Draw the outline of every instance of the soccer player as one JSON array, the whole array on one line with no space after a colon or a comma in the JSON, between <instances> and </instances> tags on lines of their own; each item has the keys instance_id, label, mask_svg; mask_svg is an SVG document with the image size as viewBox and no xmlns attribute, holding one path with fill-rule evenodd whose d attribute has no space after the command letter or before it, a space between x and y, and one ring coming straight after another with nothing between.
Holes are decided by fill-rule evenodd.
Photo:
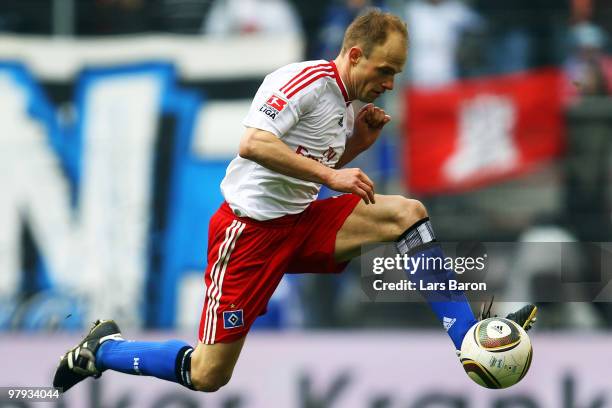
<instances>
[{"instance_id":1,"label":"soccer player","mask_svg":"<svg viewBox=\"0 0 612 408\"><path fill-rule=\"evenodd\" d=\"M380 95L393 89L395 76L402 70L407 56L408 38L406 25L396 16L373 9L354 20L346 31L341 52L334 61L307 61L284 66L266 77L255 96L244 122L246 130L239 147L239 155L230 163L221 186L225 201L209 222L208 265L205 274L205 299L199 331L199 341L195 348L183 341L151 342L125 341L113 320L98 321L83 340L61 358L53 384L66 390L89 376L98 377L107 369L132 374L153 376L181 384L191 389L213 392L229 381L248 332L255 319L265 312L268 301L286 271L332 273L341 272L350 259L358 255L363 244L385 241L396 242L399 253L442 258L424 205L418 201L398 196L376 195L371 180L361 169L343 167L372 145L391 118L381 109L371 104ZM462 292L440 291L434 298L424 295L458 350L465 333L477 320ZM527 329L535 319L536 307L530 304L509 317ZM451 279L455 272L448 270L430 271L420 270L415 275L415 279ZM321 185L346 194L323 200L316 200ZM354 99L369 103L355 114L351 105Z\"/></svg>"}]
</instances>

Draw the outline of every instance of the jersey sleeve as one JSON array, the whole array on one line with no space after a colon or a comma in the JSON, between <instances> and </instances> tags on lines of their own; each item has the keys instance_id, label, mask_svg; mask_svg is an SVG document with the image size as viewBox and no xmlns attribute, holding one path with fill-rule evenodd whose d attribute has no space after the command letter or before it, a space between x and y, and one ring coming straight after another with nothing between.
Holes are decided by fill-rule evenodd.
<instances>
[{"instance_id":1,"label":"jersey sleeve","mask_svg":"<svg viewBox=\"0 0 612 408\"><path fill-rule=\"evenodd\" d=\"M311 111L315 104L321 92L320 87L314 84L289 97L281 91L282 87L287 83L287 75L275 76L272 74L268 75L256 93L248 113L243 122L243 126L261 129L272 133L281 138L299 121L301 117Z\"/></svg>"}]
</instances>

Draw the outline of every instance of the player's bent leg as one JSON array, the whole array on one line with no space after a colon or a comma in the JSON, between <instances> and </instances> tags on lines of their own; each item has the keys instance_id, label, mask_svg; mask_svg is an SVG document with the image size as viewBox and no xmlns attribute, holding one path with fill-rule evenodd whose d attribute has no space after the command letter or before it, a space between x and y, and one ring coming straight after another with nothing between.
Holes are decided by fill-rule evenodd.
<instances>
[{"instance_id":1,"label":"player's bent leg","mask_svg":"<svg viewBox=\"0 0 612 408\"><path fill-rule=\"evenodd\" d=\"M160 342L125 341L116 323L110 320L100 320L95 322L87 335L74 347L61 357L52 384L64 392L89 377L99 378L107 369L128 374L151 376L180 384L190 389L211 392L217 390L229 381L243 345L245 336L231 343L219 343L212 345L206 345L199 343L195 350L188 344L180 340L172 340Z\"/></svg>"},{"instance_id":2,"label":"player's bent leg","mask_svg":"<svg viewBox=\"0 0 612 408\"><path fill-rule=\"evenodd\" d=\"M346 220L337 234L334 257L337 261L346 261L358 256L362 245L379 242L393 242L398 238L410 227L419 221L427 217L427 211L424 205L417 200L407 198L397 195L375 195L376 203L367 205L363 202L360 202Z\"/></svg>"},{"instance_id":3,"label":"player's bent leg","mask_svg":"<svg viewBox=\"0 0 612 408\"><path fill-rule=\"evenodd\" d=\"M444 255L440 246L435 244L435 235L423 204L416 200L412 200L399 196L376 196L376 204L366 205L360 202L346 220L336 237L335 258L341 262L359 255L361 245L378 242L395 242L399 255L419 256L436 259L441 258L443 262L432 262L433 265L444 265ZM464 293L460 291L439 290L437 291L424 291L422 294L444 327L458 350L466 332L476 323L476 319ZM407 271L410 279L425 282L446 282L456 278L454 271L443 267L438 269L425 269L416 266L415 270ZM529 305L519 311L508 316L527 329L534 323L537 307Z\"/></svg>"},{"instance_id":4,"label":"player's bent leg","mask_svg":"<svg viewBox=\"0 0 612 408\"><path fill-rule=\"evenodd\" d=\"M191 382L193 387L197 390L205 392L213 392L217 390L228 383L231 378L233 371L247 336L243 337L230 343L204 344L200 342L196 347L191 356Z\"/></svg>"},{"instance_id":5,"label":"player's bent leg","mask_svg":"<svg viewBox=\"0 0 612 408\"><path fill-rule=\"evenodd\" d=\"M337 234L335 257L339 260L346 260L359 254L361 245L378 242L395 242L399 255L420 256L427 258L445 258L439 245L433 245L435 238L425 206L418 201L398 196L376 196L376 204L366 205L359 203ZM464 336L472 325L477 321L463 292L458 291L440 290L438 291L422 291L423 296L444 327L457 349L459 349ZM414 270L406 271L410 280L426 282L444 282L454 278L454 271L443 268L436 270L429 270L417 266ZM443 265L445 262L431 262L435 264Z\"/></svg>"}]
</instances>

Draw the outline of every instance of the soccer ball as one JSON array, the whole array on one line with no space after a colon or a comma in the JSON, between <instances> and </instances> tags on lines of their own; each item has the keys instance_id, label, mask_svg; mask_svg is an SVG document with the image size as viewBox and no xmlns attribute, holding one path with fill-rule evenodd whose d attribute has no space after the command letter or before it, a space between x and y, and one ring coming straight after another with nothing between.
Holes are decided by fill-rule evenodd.
<instances>
[{"instance_id":1,"label":"soccer ball","mask_svg":"<svg viewBox=\"0 0 612 408\"><path fill-rule=\"evenodd\" d=\"M519 382L526 374L531 364L532 358L532 347L531 342L525 330L516 323L508 319L495 317L482 320L470 328L462 342L460 359L464 369L470 378L483 387L495 389L507 388Z\"/></svg>"}]
</instances>

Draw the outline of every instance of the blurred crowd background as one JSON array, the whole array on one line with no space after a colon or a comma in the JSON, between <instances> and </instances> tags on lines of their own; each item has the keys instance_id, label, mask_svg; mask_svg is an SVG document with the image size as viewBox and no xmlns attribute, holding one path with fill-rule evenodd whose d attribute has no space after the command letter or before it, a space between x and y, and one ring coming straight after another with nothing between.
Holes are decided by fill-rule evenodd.
<instances>
[{"instance_id":1,"label":"blurred crowd background","mask_svg":"<svg viewBox=\"0 0 612 408\"><path fill-rule=\"evenodd\" d=\"M528 242L610 242L612 227L610 147L612 139L612 55L612 0L155 0L25 0L0 2L0 34L65 38L123 38L161 33L209 39L269 34L270 38L297 36L303 40L302 59L333 59L338 53L345 28L362 10L373 5L394 12L407 20L410 36L409 60L392 93L379 102L395 118L375 148L359 157L356 162L375 180L378 193L404 194L424 201L441 241L515 242L518 248L529 247ZM537 92L547 94L540 106L529 105L536 116L552 104L558 107L553 147L534 164L500 177L492 177L455 187L442 185L432 190L415 187L409 180L415 180L413 156L426 162L436 147L423 141L413 144L419 128L412 125L413 99L444 96L446 92L472 92L459 87L485 87L493 81L517 80L554 71L555 85ZM282 284L259 328L292 328L432 327L437 325L426 306L416 303L373 303L362 300L359 262L355 262L341 276L291 275ZM612 329L612 305L607 302L541 302L542 312L541 329ZM546 263L547 253L538 253L535 260L517 253L506 255L514 267L499 292L524 291L518 296L508 295L507 300L531 298L538 300L537 291L560 291L546 279L555 274L553 261ZM7 300L1 330L49 328L39 314L29 324L27 318L31 300L47 289L28 283L25 277L19 291ZM577 253L576 280L606 279L610 272L598 251L582 251ZM50 82L42 83L51 100L61 103L71 98L72 86ZM22 259L24 274L35 262L35 238L26 236ZM233 91L228 83L223 91L213 82L188 85L211 97ZM154 319L144 317L141 324L148 329L161 326ZM253 93L260 79L238 83ZM71 324L56 318L53 324L69 328L87 323ZM492 114L491 121L504 120L485 107L480 114ZM59 307L57 313L69 314L71 309ZM415 153L405 146L421 146ZM495 154L485 149L476 155ZM537 131L529 133L531 138L539 138ZM518 290L512 281L523 281ZM193 310L195 320L201 311ZM571 292L563 298L571 301Z\"/></svg>"}]
</instances>

